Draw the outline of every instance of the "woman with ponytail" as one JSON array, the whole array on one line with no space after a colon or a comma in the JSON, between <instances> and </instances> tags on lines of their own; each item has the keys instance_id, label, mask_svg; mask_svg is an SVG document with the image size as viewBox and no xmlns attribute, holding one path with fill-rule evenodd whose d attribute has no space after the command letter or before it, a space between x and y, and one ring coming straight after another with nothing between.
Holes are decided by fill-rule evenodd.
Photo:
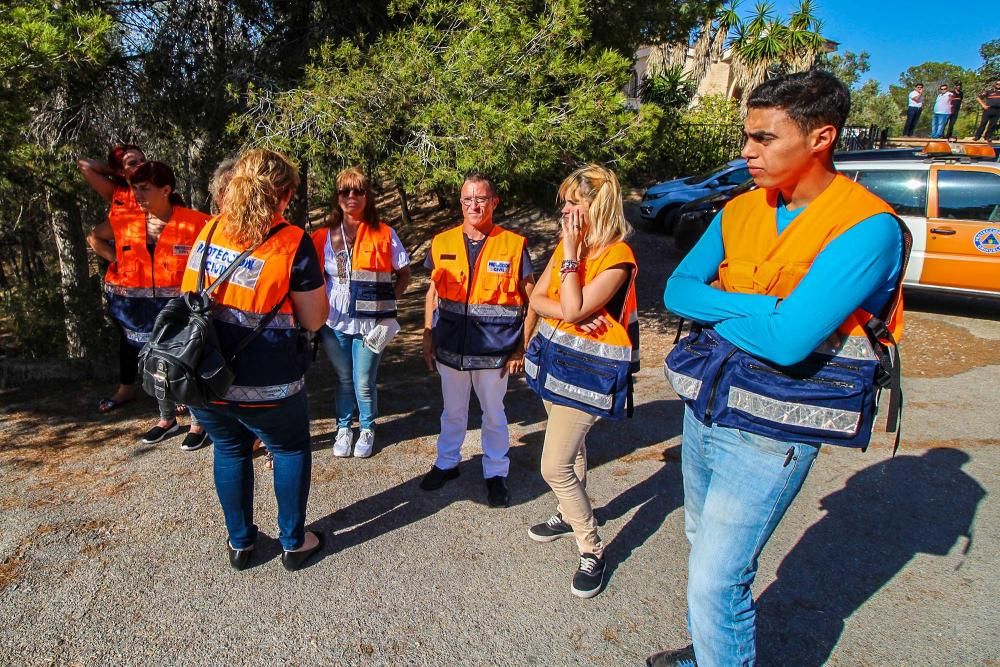
<instances>
[{"instance_id":1,"label":"woman with ponytail","mask_svg":"<svg viewBox=\"0 0 1000 667\"><path fill-rule=\"evenodd\" d=\"M410 258L393 228L379 219L374 193L368 177L358 168L347 168L336 177L337 202L328 217L327 225L313 233L313 243L323 264L330 309L329 318L320 331L320 340L337 376L335 403L338 429L333 448L334 456L353 457L364 458L372 455L377 404L376 375L382 352L373 350L366 342L369 337L399 326L395 323L396 301L404 292L410 280ZM351 429L355 405L358 409L359 437L355 445Z\"/></svg>"},{"instance_id":2,"label":"woman with ponytail","mask_svg":"<svg viewBox=\"0 0 1000 667\"><path fill-rule=\"evenodd\" d=\"M315 332L325 323L328 310L322 270L310 238L299 228L287 223L282 216L299 184L298 170L284 155L259 148L243 153L237 160L223 194L222 213L207 224L197 240L183 277L182 291L195 292L203 262L206 286L219 276L245 251L251 251L233 274L213 292L213 324L223 356L230 359L235 378L223 399L192 411L214 442L214 480L227 527L229 563L239 571L251 565L259 528L254 524L252 448L256 438L262 440L274 456L274 486L278 510L278 538L283 551L282 564L290 571L298 569L323 546L320 534L305 530L305 512L310 488L311 452L304 374L311 355L302 328ZM250 336L261 325L258 335Z\"/></svg>"},{"instance_id":3,"label":"woman with ponytail","mask_svg":"<svg viewBox=\"0 0 1000 667\"><path fill-rule=\"evenodd\" d=\"M561 240L531 295L530 304L542 319L524 361L529 384L543 399L548 416L541 461L541 472L559 502L554 516L528 529L530 539L544 543L572 534L582 555L570 591L580 598L596 596L603 587L605 567L604 548L586 489L586 435L599 417L618 419L631 411L631 375L638 367L638 328L634 282L637 269L635 257L625 240L632 230L624 216L620 186L614 174L603 166L592 164L577 169L561 183L559 194L562 205Z\"/></svg>"}]
</instances>

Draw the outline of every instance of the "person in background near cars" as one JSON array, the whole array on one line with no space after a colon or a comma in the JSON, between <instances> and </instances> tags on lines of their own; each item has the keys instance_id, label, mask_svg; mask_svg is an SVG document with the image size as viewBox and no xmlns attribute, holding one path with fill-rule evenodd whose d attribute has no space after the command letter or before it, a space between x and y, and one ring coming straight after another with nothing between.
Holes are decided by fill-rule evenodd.
<instances>
[{"instance_id":1,"label":"person in background near cars","mask_svg":"<svg viewBox=\"0 0 1000 667\"><path fill-rule=\"evenodd\" d=\"M924 85L918 82L908 96L907 116L902 134L904 136L913 136L922 111Z\"/></svg>"},{"instance_id":2,"label":"person in background near cars","mask_svg":"<svg viewBox=\"0 0 1000 667\"><path fill-rule=\"evenodd\" d=\"M321 267L312 242L302 229L287 223L282 216L299 184L298 170L283 154L257 148L238 157L224 195L222 213L206 225L197 240L184 273L182 291L195 292L204 253L213 259L206 262L206 281L216 279L244 250L253 249L243 267L213 293L213 324L223 356L229 359L256 327L263 316L277 309L275 318L232 359L234 381L221 401L189 409L207 429L214 443L214 481L227 528L229 563L235 570L244 570L252 561L258 529L253 520L254 471L252 464L252 445L259 437L274 455L274 488L283 567L293 572L323 547L320 533L304 530L312 463L304 374L311 354L300 327L315 332L327 320L328 308Z\"/></svg>"},{"instance_id":3,"label":"person in background near cars","mask_svg":"<svg viewBox=\"0 0 1000 667\"><path fill-rule=\"evenodd\" d=\"M939 93L935 101L933 109L931 138L942 138L946 136L945 130L952 108L952 94L945 83L939 86Z\"/></svg>"},{"instance_id":4,"label":"person in background near cars","mask_svg":"<svg viewBox=\"0 0 1000 667\"><path fill-rule=\"evenodd\" d=\"M984 138L988 142L992 142L994 131L1000 119L1000 80L995 81L991 90L978 97L977 101L983 109L981 120L975 134L974 139L978 141Z\"/></svg>"},{"instance_id":5,"label":"person in background near cars","mask_svg":"<svg viewBox=\"0 0 1000 667\"><path fill-rule=\"evenodd\" d=\"M743 155L758 189L730 200L667 282L664 298L667 309L699 324L667 357L667 379L685 403L681 454L686 534L691 544L688 579L688 622L694 646L649 657L647 665L717 667L755 664L755 607L751 592L761 552L802 485L817 455L818 443L844 432L857 439L850 446L864 446L872 432L859 415L834 425L833 410L814 405L837 397L874 396L879 358L865 332L875 312L899 338L902 311L899 288L904 249L902 225L885 202L835 170L832 153L850 110L850 93L844 84L828 72L814 70L768 80L748 94ZM803 375L840 375L843 381L811 382ZM782 369L802 363L809 369L787 373ZM863 409L870 420L875 408L869 400ZM823 564L817 561L815 576L823 577Z\"/></svg>"},{"instance_id":6,"label":"person in background near cars","mask_svg":"<svg viewBox=\"0 0 1000 667\"><path fill-rule=\"evenodd\" d=\"M531 540L548 543L565 535L574 535L579 553L579 565L571 583L571 594L588 599L602 591L605 571L604 544L597 532L597 524L587 490L586 436L597 419L612 410L616 398L613 394L606 410L593 407L608 395L580 385L594 386L594 375L609 373L609 361L628 368L628 385L638 363L638 322L635 293L636 260L625 240L632 230L624 215L620 185L613 172L595 163L577 169L560 185L559 196L562 201L561 239L531 296L531 308L543 319L531 353L541 349L540 340L563 347L571 357L574 368L558 368L567 358L536 357L537 367L525 367L530 378L547 378L539 389L548 416L541 457L541 473L558 501L556 514L527 530ZM602 358L594 361L588 351L594 352Z\"/></svg>"},{"instance_id":7,"label":"person in background near cars","mask_svg":"<svg viewBox=\"0 0 1000 667\"><path fill-rule=\"evenodd\" d=\"M336 180L337 201L322 228L313 233L312 240L323 267L330 308L329 317L319 333L321 343L337 377L335 404L338 428L332 452L337 457L351 457L366 458L372 454L375 434L374 429L378 409L376 375L382 353L373 351L365 342L366 336L396 317L396 303L411 282L410 257L393 228L379 218L374 193L369 179L359 168L348 168L339 173ZM354 444L351 427L356 404L358 409L359 437Z\"/></svg>"},{"instance_id":8,"label":"person in background near cars","mask_svg":"<svg viewBox=\"0 0 1000 667\"><path fill-rule=\"evenodd\" d=\"M953 86L951 101L951 107L947 129L943 136L955 141L954 130L964 97L962 90L962 82L956 82Z\"/></svg>"},{"instance_id":9,"label":"person in background near cars","mask_svg":"<svg viewBox=\"0 0 1000 667\"><path fill-rule=\"evenodd\" d=\"M459 475L460 452L467 433L470 392L474 389L483 412L482 427L483 470L490 507L509 507L508 473L510 439L504 405L509 376L522 370L525 345L538 317L526 307L535 282L526 238L493 223L493 213L500 201L492 181L480 174L470 174L461 187L460 198L464 222L433 237L425 263L432 275L426 295L422 352L429 371L439 371L444 404L440 422L436 461L420 483L422 491L435 491Z\"/></svg>"},{"instance_id":10,"label":"person in background near cars","mask_svg":"<svg viewBox=\"0 0 1000 667\"><path fill-rule=\"evenodd\" d=\"M86 238L95 253L110 262L104 278L105 290L112 288L119 280L117 273L117 258L113 232L114 226L125 224L120 220L142 214L127 180L127 174L146 160L144 153L138 146L127 144L118 144L110 150L107 161L86 158L78 160L78 166L88 184L110 205L107 221L98 224L106 238L98 238L93 231ZM119 385L114 395L99 402L97 408L99 413L107 413L133 400L137 389L135 385L137 379L139 346L132 344L116 317L111 316L119 332Z\"/></svg>"}]
</instances>

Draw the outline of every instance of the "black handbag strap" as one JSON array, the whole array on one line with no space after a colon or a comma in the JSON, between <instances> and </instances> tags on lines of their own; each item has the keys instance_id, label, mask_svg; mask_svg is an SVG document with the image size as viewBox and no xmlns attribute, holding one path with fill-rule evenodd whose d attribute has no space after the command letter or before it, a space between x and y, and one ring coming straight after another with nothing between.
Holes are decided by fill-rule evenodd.
<instances>
[{"instance_id":1,"label":"black handbag strap","mask_svg":"<svg viewBox=\"0 0 1000 667\"><path fill-rule=\"evenodd\" d=\"M217 216L214 220L205 241L199 268L196 290L200 295L207 298L220 285L231 277L244 261L248 257L267 241L283 229L290 225L284 222L271 228L266 236L258 243L246 249L208 286L204 287L208 253L212 237L222 216Z\"/></svg>"},{"instance_id":2,"label":"black handbag strap","mask_svg":"<svg viewBox=\"0 0 1000 667\"><path fill-rule=\"evenodd\" d=\"M267 326L275 317L284 303L290 297L287 293L269 312L264 315L252 331L239 342L229 358L229 363L233 362L238 354L242 352L256 337L260 335Z\"/></svg>"}]
</instances>

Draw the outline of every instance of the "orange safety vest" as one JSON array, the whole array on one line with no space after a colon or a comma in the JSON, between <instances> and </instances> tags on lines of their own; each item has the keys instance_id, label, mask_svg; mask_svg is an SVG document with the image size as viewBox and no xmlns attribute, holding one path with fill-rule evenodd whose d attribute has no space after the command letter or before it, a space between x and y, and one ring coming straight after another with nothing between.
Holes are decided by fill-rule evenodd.
<instances>
[{"instance_id":1,"label":"orange safety vest","mask_svg":"<svg viewBox=\"0 0 1000 667\"><path fill-rule=\"evenodd\" d=\"M276 315L263 330L232 362L235 380L224 398L227 402L248 403L269 403L289 397L302 390L309 356L305 338L299 330L289 296L291 271L296 254L305 234L302 229L288 224L279 215L273 225L285 225L247 257L227 282L219 286L213 294L213 322L223 354L230 354L277 304L281 304ZM205 286L222 273L245 249L228 233L224 212L213 234L207 253ZM197 291L197 281L208 234L212 226L210 222L199 235L185 270L181 287L182 292Z\"/></svg>"},{"instance_id":2,"label":"orange safety vest","mask_svg":"<svg viewBox=\"0 0 1000 667\"><path fill-rule=\"evenodd\" d=\"M891 387L887 430L897 430L901 399L897 342L902 333L902 282L905 260L895 290L883 312L874 314L858 308L804 361L786 369L739 350L708 327L695 329L670 352L665 363L667 379L698 420L784 441L822 443L865 448L870 441L880 390ZM723 209L721 225L725 256L718 269L723 290L786 297L795 289L827 244L858 223L880 213L893 214L892 209L877 196L840 174L779 236L775 222L779 192L761 189L736 197ZM904 238L904 250L908 252L906 226L896 218Z\"/></svg>"},{"instance_id":3,"label":"orange safety vest","mask_svg":"<svg viewBox=\"0 0 1000 667\"><path fill-rule=\"evenodd\" d=\"M126 340L138 347L147 341L155 318L167 300L178 295L181 281L194 240L210 216L199 211L177 206L173 207L171 217L161 231L151 257L147 245L146 214L135 202L131 189L117 189L114 194L109 219L114 233L116 260L109 268L105 278L105 288L109 313L121 324Z\"/></svg>"},{"instance_id":4,"label":"orange safety vest","mask_svg":"<svg viewBox=\"0 0 1000 667\"><path fill-rule=\"evenodd\" d=\"M620 241L606 248L596 256L584 258L580 263L581 287L592 281L602 272L613 267L626 265L632 268L624 290L597 312L611 323L606 330L599 333L585 331L574 324L553 318L543 318L525 356L525 370L530 386L545 400L579 409L594 415L617 419L631 410L632 374L639 369L639 331L635 285L637 266L635 256L626 242ZM559 301L562 278L560 271L564 248L561 240L553 253L547 297Z\"/></svg>"},{"instance_id":5,"label":"orange safety vest","mask_svg":"<svg viewBox=\"0 0 1000 667\"><path fill-rule=\"evenodd\" d=\"M438 361L457 370L499 369L519 344L523 335L525 308L520 286L523 255L527 240L522 236L494 224L478 256L476 266L470 268L462 225L436 235L432 241L430 250L434 268L431 277L437 293L437 304L433 333Z\"/></svg>"},{"instance_id":6,"label":"orange safety vest","mask_svg":"<svg viewBox=\"0 0 1000 667\"><path fill-rule=\"evenodd\" d=\"M392 243L392 228L383 221L375 228L367 224L361 224L358 228L350 256L350 304L348 316L361 318L395 318L397 313L395 296L393 288ZM312 234L312 240L320 261L325 265L324 256L331 232L330 227L323 227Z\"/></svg>"}]
</instances>

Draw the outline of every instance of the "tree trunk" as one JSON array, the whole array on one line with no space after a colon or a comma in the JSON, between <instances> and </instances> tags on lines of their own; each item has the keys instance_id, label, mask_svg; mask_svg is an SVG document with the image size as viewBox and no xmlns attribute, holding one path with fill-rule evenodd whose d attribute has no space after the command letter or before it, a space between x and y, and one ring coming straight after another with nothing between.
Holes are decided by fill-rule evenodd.
<instances>
[{"instance_id":1,"label":"tree trunk","mask_svg":"<svg viewBox=\"0 0 1000 667\"><path fill-rule=\"evenodd\" d=\"M409 228L412 224L412 220L408 204L408 198L403 186L397 184L396 187L397 194L400 200L401 216L403 226Z\"/></svg>"},{"instance_id":2,"label":"tree trunk","mask_svg":"<svg viewBox=\"0 0 1000 667\"><path fill-rule=\"evenodd\" d=\"M297 192L290 205L287 211L287 217L289 221L298 226L304 228L308 228L309 218L308 177L308 160L304 157L300 157L298 161L300 180Z\"/></svg>"},{"instance_id":3,"label":"tree trunk","mask_svg":"<svg viewBox=\"0 0 1000 667\"><path fill-rule=\"evenodd\" d=\"M80 209L70 196L59 196L52 192L46 192L46 202L56 244L60 271L60 280L63 303L65 307L66 354L71 358L85 358L92 352L87 345L96 339L96 331L93 326L95 309L99 308L88 288L88 265Z\"/></svg>"}]
</instances>

